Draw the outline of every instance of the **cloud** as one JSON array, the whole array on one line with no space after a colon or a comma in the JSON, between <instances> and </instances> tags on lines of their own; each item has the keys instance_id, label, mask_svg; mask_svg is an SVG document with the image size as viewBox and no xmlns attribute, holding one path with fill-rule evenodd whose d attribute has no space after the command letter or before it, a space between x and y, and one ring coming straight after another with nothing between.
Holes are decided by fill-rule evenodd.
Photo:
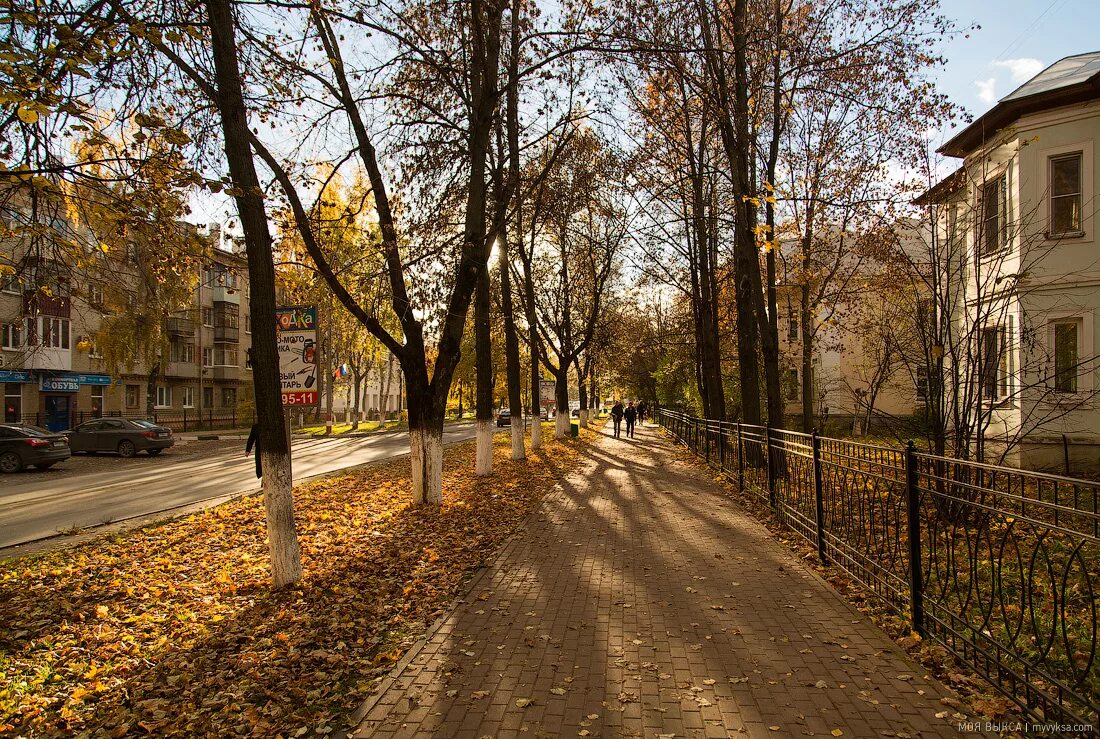
<instances>
[{"instance_id":1,"label":"cloud","mask_svg":"<svg viewBox=\"0 0 1100 739\"><path fill-rule=\"evenodd\" d=\"M973 83L978 87L978 97L983 103L992 104L995 100L996 94L995 92L996 78L992 77L985 80L977 80Z\"/></svg>"},{"instance_id":2,"label":"cloud","mask_svg":"<svg viewBox=\"0 0 1100 739\"><path fill-rule=\"evenodd\" d=\"M992 62L992 66L1005 68L1010 71L1013 81L1018 84L1024 83L1043 70L1045 65L1039 59L1031 58L1018 58L996 61Z\"/></svg>"}]
</instances>

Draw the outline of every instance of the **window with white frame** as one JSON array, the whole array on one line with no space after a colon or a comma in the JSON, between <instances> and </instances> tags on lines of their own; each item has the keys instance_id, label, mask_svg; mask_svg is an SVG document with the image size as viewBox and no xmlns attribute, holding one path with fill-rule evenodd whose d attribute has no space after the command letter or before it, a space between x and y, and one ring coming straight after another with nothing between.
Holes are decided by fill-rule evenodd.
<instances>
[{"instance_id":1,"label":"window with white frame","mask_svg":"<svg viewBox=\"0 0 1100 739\"><path fill-rule=\"evenodd\" d=\"M70 323L68 319L50 316L40 316L38 320L38 330L39 344L43 347L62 349L70 349Z\"/></svg>"},{"instance_id":2,"label":"window with white frame","mask_svg":"<svg viewBox=\"0 0 1100 739\"><path fill-rule=\"evenodd\" d=\"M1007 175L1003 174L983 184L981 195L982 229L981 240L981 254L991 254L1000 250L1008 244L1007 203Z\"/></svg>"},{"instance_id":3,"label":"window with white frame","mask_svg":"<svg viewBox=\"0 0 1100 739\"><path fill-rule=\"evenodd\" d=\"M214 353L214 362L215 366L229 366L234 367L238 366L238 350L233 346L216 346Z\"/></svg>"},{"instance_id":4,"label":"window with white frame","mask_svg":"<svg viewBox=\"0 0 1100 739\"><path fill-rule=\"evenodd\" d=\"M1006 344L1006 332L1004 328L999 326L984 327L981 336L981 366L982 398L990 402L1002 400L1008 395L1008 352Z\"/></svg>"},{"instance_id":5,"label":"window with white frame","mask_svg":"<svg viewBox=\"0 0 1100 739\"><path fill-rule=\"evenodd\" d=\"M194 363L195 359L195 347L194 343L176 341L171 343L170 348L170 361L177 363Z\"/></svg>"},{"instance_id":6,"label":"window with white frame","mask_svg":"<svg viewBox=\"0 0 1100 739\"><path fill-rule=\"evenodd\" d=\"M3 349L16 350L22 348L22 328L20 324L16 323L5 323L0 326L0 345Z\"/></svg>"},{"instance_id":7,"label":"window with white frame","mask_svg":"<svg viewBox=\"0 0 1100 739\"><path fill-rule=\"evenodd\" d=\"M792 316L789 320L788 329L788 336L789 340L794 341L798 340L799 336L799 322L798 318Z\"/></svg>"},{"instance_id":8,"label":"window with white frame","mask_svg":"<svg viewBox=\"0 0 1100 739\"><path fill-rule=\"evenodd\" d=\"M1082 194L1082 152L1080 152L1050 158L1050 225L1049 236L1062 235L1080 232L1082 228L1081 216Z\"/></svg>"},{"instance_id":9,"label":"window with white frame","mask_svg":"<svg viewBox=\"0 0 1100 739\"><path fill-rule=\"evenodd\" d=\"M237 400L236 388L230 387L223 387L221 390L221 404L223 408L235 408Z\"/></svg>"},{"instance_id":10,"label":"window with white frame","mask_svg":"<svg viewBox=\"0 0 1100 739\"><path fill-rule=\"evenodd\" d=\"M102 285L94 282L88 286L88 302L94 306L101 306L105 305L105 293Z\"/></svg>"},{"instance_id":11,"label":"window with white frame","mask_svg":"<svg viewBox=\"0 0 1100 739\"><path fill-rule=\"evenodd\" d=\"M127 408L137 408L139 403L139 386L134 384L127 384L125 387L125 402Z\"/></svg>"},{"instance_id":12,"label":"window with white frame","mask_svg":"<svg viewBox=\"0 0 1100 739\"><path fill-rule=\"evenodd\" d=\"M1054 389L1061 393L1078 393L1078 384L1080 361L1080 352L1081 322L1077 319L1066 319L1052 322L1051 336L1053 345L1054 371Z\"/></svg>"},{"instance_id":13,"label":"window with white frame","mask_svg":"<svg viewBox=\"0 0 1100 739\"><path fill-rule=\"evenodd\" d=\"M161 408L170 407L172 403L172 388L167 386L157 386L156 391L156 405Z\"/></svg>"},{"instance_id":14,"label":"window with white frame","mask_svg":"<svg viewBox=\"0 0 1100 739\"><path fill-rule=\"evenodd\" d=\"M22 290L22 280L18 274L0 277L0 292L11 294L21 294Z\"/></svg>"},{"instance_id":15,"label":"window with white frame","mask_svg":"<svg viewBox=\"0 0 1100 739\"><path fill-rule=\"evenodd\" d=\"M194 392L195 388L192 386L184 386L182 389L182 404L184 408L194 408L194 399L195 395Z\"/></svg>"},{"instance_id":16,"label":"window with white frame","mask_svg":"<svg viewBox=\"0 0 1100 739\"><path fill-rule=\"evenodd\" d=\"M95 385L91 387L91 408L93 416L98 418L102 416L104 410L105 392L105 386L99 385Z\"/></svg>"},{"instance_id":17,"label":"window with white frame","mask_svg":"<svg viewBox=\"0 0 1100 739\"><path fill-rule=\"evenodd\" d=\"M213 365L213 347L204 347L202 350L203 366L208 367Z\"/></svg>"}]
</instances>

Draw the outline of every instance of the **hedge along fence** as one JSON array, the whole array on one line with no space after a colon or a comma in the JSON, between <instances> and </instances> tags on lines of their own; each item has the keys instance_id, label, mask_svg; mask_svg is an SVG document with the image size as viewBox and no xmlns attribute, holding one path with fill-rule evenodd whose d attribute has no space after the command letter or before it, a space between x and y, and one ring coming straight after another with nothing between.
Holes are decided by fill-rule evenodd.
<instances>
[{"instance_id":1,"label":"hedge along fence","mask_svg":"<svg viewBox=\"0 0 1100 739\"><path fill-rule=\"evenodd\" d=\"M911 441L906 448L890 448L758 426L709 420L661 409L657 420L673 437L733 479L740 491L765 500L780 521L815 546L821 560L842 569L910 621L914 630L944 646L1035 719L1043 722L1096 727L1100 718L1100 657L1097 653L1097 597L1100 578L1100 483L918 453Z\"/></svg>"}]
</instances>

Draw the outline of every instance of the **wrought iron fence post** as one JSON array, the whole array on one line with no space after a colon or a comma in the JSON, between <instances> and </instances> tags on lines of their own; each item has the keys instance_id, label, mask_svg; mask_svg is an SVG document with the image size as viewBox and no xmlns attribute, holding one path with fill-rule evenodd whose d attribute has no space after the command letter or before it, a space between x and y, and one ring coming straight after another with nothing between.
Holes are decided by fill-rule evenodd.
<instances>
[{"instance_id":1,"label":"wrought iron fence post","mask_svg":"<svg viewBox=\"0 0 1100 739\"><path fill-rule=\"evenodd\" d=\"M709 419L703 419L704 447L704 452L705 460L708 466L710 465L710 427Z\"/></svg>"},{"instance_id":2,"label":"wrought iron fence post","mask_svg":"<svg viewBox=\"0 0 1100 739\"><path fill-rule=\"evenodd\" d=\"M820 438L815 428L812 433L812 456L814 484L816 526L817 547L820 560L823 564L827 564L825 535L823 488L823 478L821 464L821 453Z\"/></svg>"},{"instance_id":3,"label":"wrought iron fence post","mask_svg":"<svg viewBox=\"0 0 1100 739\"><path fill-rule=\"evenodd\" d=\"M743 442L741 421L737 421L737 446L738 468L738 491L739 493L743 492L743 480L744 476L743 463Z\"/></svg>"},{"instance_id":4,"label":"wrought iron fence post","mask_svg":"<svg viewBox=\"0 0 1100 739\"><path fill-rule=\"evenodd\" d=\"M911 604L911 613L912 629L921 635L925 635L923 599L923 582L921 562L921 538L920 507L916 455L914 443L911 439L906 446L906 494L907 500Z\"/></svg>"},{"instance_id":5,"label":"wrought iron fence post","mask_svg":"<svg viewBox=\"0 0 1100 739\"><path fill-rule=\"evenodd\" d=\"M775 482L775 476L773 472L773 456L771 446L771 433L770 424L765 424L764 443L766 458L767 487L770 507L778 514L778 505Z\"/></svg>"}]
</instances>

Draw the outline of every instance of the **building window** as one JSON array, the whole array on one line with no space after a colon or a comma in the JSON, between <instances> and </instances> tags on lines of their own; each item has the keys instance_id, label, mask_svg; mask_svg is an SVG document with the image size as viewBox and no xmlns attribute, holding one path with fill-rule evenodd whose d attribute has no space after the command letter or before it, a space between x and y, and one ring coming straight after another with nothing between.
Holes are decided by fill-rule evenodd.
<instances>
[{"instance_id":1,"label":"building window","mask_svg":"<svg viewBox=\"0 0 1100 739\"><path fill-rule=\"evenodd\" d=\"M105 295L102 285L95 283L90 283L88 290L88 301L93 306L101 306L105 305Z\"/></svg>"},{"instance_id":2,"label":"building window","mask_svg":"<svg viewBox=\"0 0 1100 739\"><path fill-rule=\"evenodd\" d=\"M789 322L788 331L788 338L792 341L796 341L799 337L799 319L792 317Z\"/></svg>"},{"instance_id":3,"label":"building window","mask_svg":"<svg viewBox=\"0 0 1100 739\"><path fill-rule=\"evenodd\" d=\"M793 402L798 402L800 395L799 373L797 369L790 369L788 372L788 377L787 400Z\"/></svg>"},{"instance_id":4,"label":"building window","mask_svg":"<svg viewBox=\"0 0 1100 739\"><path fill-rule=\"evenodd\" d=\"M185 342L172 342L170 346L170 361L178 363L194 363L195 359L195 348L194 344Z\"/></svg>"},{"instance_id":5,"label":"building window","mask_svg":"<svg viewBox=\"0 0 1100 739\"><path fill-rule=\"evenodd\" d=\"M41 316L39 320L39 342L41 346L51 348L70 349L70 323L69 319L47 316Z\"/></svg>"},{"instance_id":6,"label":"building window","mask_svg":"<svg viewBox=\"0 0 1100 739\"><path fill-rule=\"evenodd\" d=\"M14 350L20 349L22 345L22 333L20 324L8 323L0 325L0 345L3 349Z\"/></svg>"},{"instance_id":7,"label":"building window","mask_svg":"<svg viewBox=\"0 0 1100 739\"><path fill-rule=\"evenodd\" d=\"M1076 393L1078 389L1079 345L1079 322L1075 321L1055 322L1053 328L1054 354L1054 383L1056 391L1064 393Z\"/></svg>"},{"instance_id":8,"label":"building window","mask_svg":"<svg viewBox=\"0 0 1100 739\"><path fill-rule=\"evenodd\" d=\"M202 323L205 326L214 326L214 312L212 307L202 307L201 311Z\"/></svg>"},{"instance_id":9,"label":"building window","mask_svg":"<svg viewBox=\"0 0 1100 739\"><path fill-rule=\"evenodd\" d=\"M227 366L234 367L238 366L238 352L235 347L227 346L216 346L214 352L215 366Z\"/></svg>"},{"instance_id":10,"label":"building window","mask_svg":"<svg viewBox=\"0 0 1100 739\"><path fill-rule=\"evenodd\" d=\"M102 417L104 409L105 391L105 386L99 385L95 385L91 387L91 410L93 417L97 418Z\"/></svg>"},{"instance_id":11,"label":"building window","mask_svg":"<svg viewBox=\"0 0 1100 739\"><path fill-rule=\"evenodd\" d=\"M250 334L252 331L251 322L251 318L250 314L245 314L245 332Z\"/></svg>"},{"instance_id":12,"label":"building window","mask_svg":"<svg viewBox=\"0 0 1100 739\"><path fill-rule=\"evenodd\" d=\"M225 387L221 389L221 404L223 408L235 408L236 404L236 388L230 387Z\"/></svg>"},{"instance_id":13,"label":"building window","mask_svg":"<svg viewBox=\"0 0 1100 739\"><path fill-rule=\"evenodd\" d=\"M125 399L126 407L130 409L139 407L139 385L126 384L125 389Z\"/></svg>"},{"instance_id":14,"label":"building window","mask_svg":"<svg viewBox=\"0 0 1100 739\"><path fill-rule=\"evenodd\" d=\"M1001 250L1008 242L1007 213L1007 175L1004 174L986 183L983 187L981 195L983 228L982 239L982 254L990 254Z\"/></svg>"},{"instance_id":15,"label":"building window","mask_svg":"<svg viewBox=\"0 0 1100 739\"><path fill-rule=\"evenodd\" d=\"M1005 340L1005 330L1000 327L987 327L982 330L982 397L988 401L995 401L1003 399L1008 393L1008 353Z\"/></svg>"},{"instance_id":16,"label":"building window","mask_svg":"<svg viewBox=\"0 0 1100 739\"><path fill-rule=\"evenodd\" d=\"M915 392L918 400L926 400L928 396L928 370L924 367L917 367L915 373Z\"/></svg>"},{"instance_id":17,"label":"building window","mask_svg":"<svg viewBox=\"0 0 1100 739\"><path fill-rule=\"evenodd\" d=\"M1078 153L1052 158L1050 164L1050 235L1057 235L1077 232L1081 231L1081 213L1082 191L1081 181L1082 155Z\"/></svg>"},{"instance_id":18,"label":"building window","mask_svg":"<svg viewBox=\"0 0 1100 739\"><path fill-rule=\"evenodd\" d=\"M157 386L156 393L156 406L162 408L171 407L172 403L172 398L171 387L165 386Z\"/></svg>"},{"instance_id":19,"label":"building window","mask_svg":"<svg viewBox=\"0 0 1100 739\"><path fill-rule=\"evenodd\" d=\"M4 421L8 423L17 423L21 422L22 410L22 388L21 384L15 383L6 383L4 386Z\"/></svg>"},{"instance_id":20,"label":"building window","mask_svg":"<svg viewBox=\"0 0 1100 739\"><path fill-rule=\"evenodd\" d=\"M213 347L204 347L202 351L203 361L203 366L208 367L213 365Z\"/></svg>"},{"instance_id":21,"label":"building window","mask_svg":"<svg viewBox=\"0 0 1100 739\"><path fill-rule=\"evenodd\" d=\"M8 276L0 277L0 292L12 294L21 294L22 290L21 283L22 281L19 275L10 275Z\"/></svg>"},{"instance_id":22,"label":"building window","mask_svg":"<svg viewBox=\"0 0 1100 739\"><path fill-rule=\"evenodd\" d=\"M207 386L202 388L202 407L208 409L214 408L214 387Z\"/></svg>"},{"instance_id":23,"label":"building window","mask_svg":"<svg viewBox=\"0 0 1100 739\"><path fill-rule=\"evenodd\" d=\"M194 387L190 386L183 386L182 391L183 395L182 400L182 404L184 408L194 408Z\"/></svg>"}]
</instances>

